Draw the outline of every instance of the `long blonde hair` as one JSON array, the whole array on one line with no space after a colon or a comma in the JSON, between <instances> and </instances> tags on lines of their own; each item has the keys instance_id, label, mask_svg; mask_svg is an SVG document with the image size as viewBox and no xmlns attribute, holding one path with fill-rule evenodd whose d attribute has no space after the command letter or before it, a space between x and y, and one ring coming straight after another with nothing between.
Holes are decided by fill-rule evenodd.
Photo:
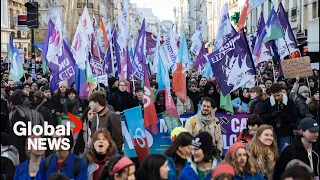
<instances>
[{"instance_id":1,"label":"long blonde hair","mask_svg":"<svg viewBox=\"0 0 320 180\"><path fill-rule=\"evenodd\" d=\"M269 125L264 124L259 127L255 135L251 140L249 143L249 150L251 154L256 160L261 170L262 174L266 175L266 170L268 170L268 172L273 172L275 164L279 157L278 149L277 147L276 138L273 127ZM271 145L269 146L264 145L259 139L263 132L269 129L273 132L273 141ZM268 160L268 167L265 167L265 160Z\"/></svg>"},{"instance_id":2,"label":"long blonde hair","mask_svg":"<svg viewBox=\"0 0 320 180\"><path fill-rule=\"evenodd\" d=\"M237 161L237 149L230 157L230 148L226 154L225 159L224 157L224 162L230 164L234 169L236 174L240 176L244 173L246 172L250 174L250 175L254 175L260 172L260 170L258 166L255 162L252 156L249 151L245 148L243 147L238 148L238 149L242 148L245 149L247 156L247 162L245 168L243 169L239 163Z\"/></svg>"}]
</instances>

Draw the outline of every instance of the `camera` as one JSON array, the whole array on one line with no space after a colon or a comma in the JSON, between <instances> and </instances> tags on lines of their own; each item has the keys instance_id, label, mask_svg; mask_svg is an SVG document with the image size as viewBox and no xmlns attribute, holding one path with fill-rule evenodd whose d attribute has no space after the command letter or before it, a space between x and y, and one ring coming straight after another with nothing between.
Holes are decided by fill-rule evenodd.
<instances>
[{"instance_id":1,"label":"camera","mask_svg":"<svg viewBox=\"0 0 320 180\"><path fill-rule=\"evenodd\" d=\"M216 147L218 146L213 146L213 150L212 153L214 157L220 157L221 155L221 151Z\"/></svg>"}]
</instances>

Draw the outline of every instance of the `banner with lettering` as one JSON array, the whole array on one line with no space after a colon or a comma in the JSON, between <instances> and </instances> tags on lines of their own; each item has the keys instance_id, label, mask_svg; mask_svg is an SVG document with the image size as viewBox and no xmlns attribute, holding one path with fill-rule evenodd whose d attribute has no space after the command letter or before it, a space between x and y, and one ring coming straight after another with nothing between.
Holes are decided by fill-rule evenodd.
<instances>
[{"instance_id":1,"label":"banner with lettering","mask_svg":"<svg viewBox=\"0 0 320 180\"><path fill-rule=\"evenodd\" d=\"M246 126L248 115L247 113L241 114L227 115L224 113L216 113L216 117L219 119L221 126L221 131L223 143L223 150L222 155L224 155L230 147L236 140L238 135ZM151 154L156 153L160 154L164 152L171 144L171 140L170 135L165 123L164 119L160 116L158 116L159 120L158 127L158 135L153 135L147 130L145 131L146 133L147 140ZM124 137L125 141L124 146L124 152L126 156L131 157L136 157L136 153L134 147L130 134L125 122L125 118L122 119L122 133ZM191 114L189 115L184 115L180 116L180 122L184 127L186 120L195 114ZM134 137L139 138L139 134Z\"/></svg>"}]
</instances>

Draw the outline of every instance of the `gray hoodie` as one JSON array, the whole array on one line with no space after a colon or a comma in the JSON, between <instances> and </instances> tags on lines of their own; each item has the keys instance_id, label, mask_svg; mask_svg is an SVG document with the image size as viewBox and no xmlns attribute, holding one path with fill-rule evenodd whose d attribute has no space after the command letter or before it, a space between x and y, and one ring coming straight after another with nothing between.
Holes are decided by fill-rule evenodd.
<instances>
[{"instance_id":1,"label":"gray hoodie","mask_svg":"<svg viewBox=\"0 0 320 180\"><path fill-rule=\"evenodd\" d=\"M1 157L5 157L11 160L14 165L15 166L16 166L20 164L19 161L19 154L17 149L13 146L12 145L4 146L1 145Z\"/></svg>"}]
</instances>

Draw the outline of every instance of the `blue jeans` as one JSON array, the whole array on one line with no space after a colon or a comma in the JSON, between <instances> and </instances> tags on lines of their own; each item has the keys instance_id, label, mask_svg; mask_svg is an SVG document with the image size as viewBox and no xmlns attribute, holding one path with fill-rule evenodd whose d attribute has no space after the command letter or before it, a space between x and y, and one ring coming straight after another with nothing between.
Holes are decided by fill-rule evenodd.
<instances>
[{"instance_id":1,"label":"blue jeans","mask_svg":"<svg viewBox=\"0 0 320 180\"><path fill-rule=\"evenodd\" d=\"M285 147L286 146L290 144L290 136L285 136L283 137L278 137L277 140L278 150L280 154Z\"/></svg>"}]
</instances>

